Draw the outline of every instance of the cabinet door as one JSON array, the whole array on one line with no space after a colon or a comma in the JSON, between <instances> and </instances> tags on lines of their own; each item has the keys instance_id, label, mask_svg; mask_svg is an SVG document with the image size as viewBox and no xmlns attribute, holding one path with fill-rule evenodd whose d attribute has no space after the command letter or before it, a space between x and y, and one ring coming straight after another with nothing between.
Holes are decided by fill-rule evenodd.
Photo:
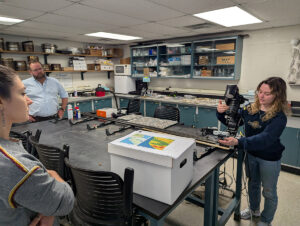
<instances>
[{"instance_id":1,"label":"cabinet door","mask_svg":"<svg viewBox=\"0 0 300 226\"><path fill-rule=\"evenodd\" d=\"M144 99L143 101L142 99L141 101L140 104L141 102L140 107L140 111L143 116L145 115L144 109L145 103Z\"/></svg>"},{"instance_id":2,"label":"cabinet door","mask_svg":"<svg viewBox=\"0 0 300 226\"><path fill-rule=\"evenodd\" d=\"M146 116L151 117L155 116L154 115L154 114L156 107L160 106L159 105L159 102L150 101L146 101Z\"/></svg>"},{"instance_id":3,"label":"cabinet door","mask_svg":"<svg viewBox=\"0 0 300 226\"><path fill-rule=\"evenodd\" d=\"M128 98L122 98L118 99L120 100L120 108L127 108L129 100Z\"/></svg>"},{"instance_id":4,"label":"cabinet door","mask_svg":"<svg viewBox=\"0 0 300 226\"><path fill-rule=\"evenodd\" d=\"M295 128L286 127L282 134L280 138L282 143L285 147L285 149L282 155L282 163L294 166L298 166L296 165L299 164L299 147L300 149L299 142L299 129Z\"/></svg>"},{"instance_id":5,"label":"cabinet door","mask_svg":"<svg viewBox=\"0 0 300 226\"><path fill-rule=\"evenodd\" d=\"M195 114L196 107L183 105L179 105L180 115L180 123L183 123L184 125L191 126L195 126L196 123Z\"/></svg>"},{"instance_id":6,"label":"cabinet door","mask_svg":"<svg viewBox=\"0 0 300 226\"><path fill-rule=\"evenodd\" d=\"M90 101L82 101L84 102L80 102L76 103L76 106L78 106L81 112L92 112L92 102Z\"/></svg>"},{"instance_id":7,"label":"cabinet door","mask_svg":"<svg viewBox=\"0 0 300 226\"><path fill-rule=\"evenodd\" d=\"M162 102L161 105L166 106L171 106L176 107L176 104L170 103L168 103Z\"/></svg>"},{"instance_id":8,"label":"cabinet door","mask_svg":"<svg viewBox=\"0 0 300 226\"><path fill-rule=\"evenodd\" d=\"M111 108L112 106L112 99L110 98L105 98L107 99L94 100L94 106L95 112L97 109L106 108Z\"/></svg>"},{"instance_id":9,"label":"cabinet door","mask_svg":"<svg viewBox=\"0 0 300 226\"><path fill-rule=\"evenodd\" d=\"M240 74L241 63L242 39L241 37L232 37L230 38L222 38L206 40L201 41L201 40L193 42L193 78L218 79L238 79Z\"/></svg>"},{"instance_id":10,"label":"cabinet door","mask_svg":"<svg viewBox=\"0 0 300 226\"><path fill-rule=\"evenodd\" d=\"M196 124L197 128L210 127L217 127L218 125L218 121L216 115L216 111L215 109L205 108L198 107L198 115L196 115L196 119L197 123Z\"/></svg>"},{"instance_id":11,"label":"cabinet door","mask_svg":"<svg viewBox=\"0 0 300 226\"><path fill-rule=\"evenodd\" d=\"M131 48L131 61L132 73L132 77L142 77L145 75L147 75L151 77L157 77L158 73L157 72L158 62L157 58L158 56L158 50L157 45L152 45L154 46L149 46L135 47Z\"/></svg>"}]
</instances>

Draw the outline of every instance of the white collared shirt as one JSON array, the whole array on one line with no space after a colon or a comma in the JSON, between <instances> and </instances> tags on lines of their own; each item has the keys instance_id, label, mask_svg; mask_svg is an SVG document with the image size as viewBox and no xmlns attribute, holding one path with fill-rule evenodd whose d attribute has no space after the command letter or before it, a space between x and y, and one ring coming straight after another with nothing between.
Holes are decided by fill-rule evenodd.
<instances>
[{"instance_id":1,"label":"white collared shirt","mask_svg":"<svg viewBox=\"0 0 300 226\"><path fill-rule=\"evenodd\" d=\"M32 77L22 81L26 88L26 94L33 102L29 107L29 114L33 116L37 116L46 117L51 116L57 113L59 104L58 101L58 94L62 98L67 98L68 94L56 78L47 77L43 84Z\"/></svg>"}]
</instances>

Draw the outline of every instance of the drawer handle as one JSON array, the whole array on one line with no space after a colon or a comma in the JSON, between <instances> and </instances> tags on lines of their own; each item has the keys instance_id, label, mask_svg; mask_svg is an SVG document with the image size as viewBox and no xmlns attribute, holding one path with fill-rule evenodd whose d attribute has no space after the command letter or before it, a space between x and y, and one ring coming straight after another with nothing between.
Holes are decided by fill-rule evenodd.
<instances>
[{"instance_id":1,"label":"drawer handle","mask_svg":"<svg viewBox=\"0 0 300 226\"><path fill-rule=\"evenodd\" d=\"M180 168L181 168L187 163L187 159L185 158L180 164Z\"/></svg>"}]
</instances>

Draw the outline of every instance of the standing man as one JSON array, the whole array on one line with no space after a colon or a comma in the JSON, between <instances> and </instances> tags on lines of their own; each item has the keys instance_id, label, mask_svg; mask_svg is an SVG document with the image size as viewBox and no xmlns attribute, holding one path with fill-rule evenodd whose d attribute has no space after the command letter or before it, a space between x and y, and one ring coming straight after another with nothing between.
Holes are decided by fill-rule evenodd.
<instances>
[{"instance_id":1,"label":"standing man","mask_svg":"<svg viewBox=\"0 0 300 226\"><path fill-rule=\"evenodd\" d=\"M60 83L57 79L46 76L44 71L40 62L30 62L29 67L29 72L33 77L23 80L23 82L26 88L26 94L33 102L29 107L29 121L33 122L46 120L51 119L56 117L56 114L60 118L62 118L68 102L68 94ZM62 101L61 107L59 109L58 98L57 94L61 97Z\"/></svg>"}]
</instances>

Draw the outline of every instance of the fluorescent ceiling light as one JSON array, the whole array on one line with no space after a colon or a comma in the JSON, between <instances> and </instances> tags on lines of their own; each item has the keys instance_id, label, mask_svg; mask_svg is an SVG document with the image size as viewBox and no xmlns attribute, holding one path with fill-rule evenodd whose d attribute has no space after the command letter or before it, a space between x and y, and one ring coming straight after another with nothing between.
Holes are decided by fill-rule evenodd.
<instances>
[{"instance_id":1,"label":"fluorescent ceiling light","mask_svg":"<svg viewBox=\"0 0 300 226\"><path fill-rule=\"evenodd\" d=\"M24 20L12 18L4 17L0 16L0 24L6 25L10 25L18 23L25 21Z\"/></svg>"},{"instance_id":2,"label":"fluorescent ceiling light","mask_svg":"<svg viewBox=\"0 0 300 226\"><path fill-rule=\"evenodd\" d=\"M99 32L95 33L86 34L84 35L91 36L100 37L112 39L123 40L131 40L142 39L141 37L137 37L124 35L111 33L103 32Z\"/></svg>"},{"instance_id":3,"label":"fluorescent ceiling light","mask_svg":"<svg viewBox=\"0 0 300 226\"><path fill-rule=\"evenodd\" d=\"M197 14L194 14L194 16L213 22L219 24L223 26L228 27L243 25L257 23L261 23L262 21L251 15L247 12L243 10L236 6L232 7L211 11Z\"/></svg>"}]
</instances>

